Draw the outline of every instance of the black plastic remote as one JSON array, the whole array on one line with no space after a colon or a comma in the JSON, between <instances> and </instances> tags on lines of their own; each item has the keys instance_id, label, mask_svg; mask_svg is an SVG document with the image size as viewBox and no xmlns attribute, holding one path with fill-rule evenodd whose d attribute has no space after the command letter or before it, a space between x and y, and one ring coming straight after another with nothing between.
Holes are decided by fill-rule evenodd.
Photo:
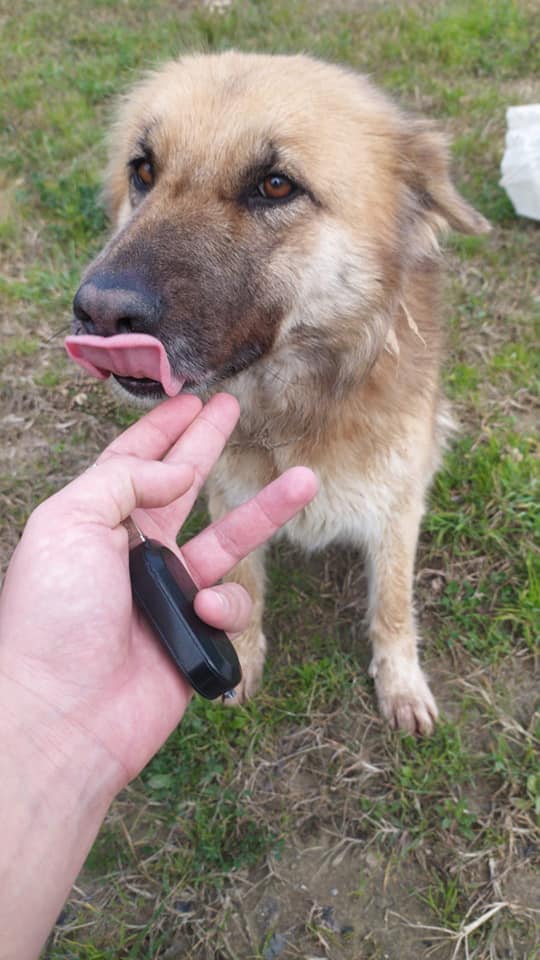
<instances>
[{"instance_id":1,"label":"black plastic remote","mask_svg":"<svg viewBox=\"0 0 540 960\"><path fill-rule=\"evenodd\" d=\"M134 600L146 617L175 663L192 687L205 698L212 699L231 693L241 678L241 669L234 647L225 633L206 624L195 613L193 602L197 589L186 569L174 553L159 542L145 537L130 519L125 524L130 535L129 567ZM138 535L138 542L131 547L134 529Z\"/></svg>"}]
</instances>

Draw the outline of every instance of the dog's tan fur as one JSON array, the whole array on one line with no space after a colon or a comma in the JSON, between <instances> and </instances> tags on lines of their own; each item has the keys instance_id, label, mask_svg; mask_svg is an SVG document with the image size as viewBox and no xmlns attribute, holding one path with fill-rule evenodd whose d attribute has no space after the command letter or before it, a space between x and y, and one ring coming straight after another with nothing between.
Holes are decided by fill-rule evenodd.
<instances>
[{"instance_id":1,"label":"dog's tan fur","mask_svg":"<svg viewBox=\"0 0 540 960\"><path fill-rule=\"evenodd\" d=\"M472 234L487 231L486 221L463 201L450 182L445 141L429 122L406 115L361 76L306 58L230 54L186 57L148 76L124 99L112 136L106 191L117 232L90 269L127 269L134 259L164 291L168 304L162 339L179 370L182 364L175 331L182 330L182 344L195 353L204 342L204 362L212 383L237 395L242 409L241 422L208 487L213 517L235 506L290 465L309 464L318 474L321 489L315 501L287 526L287 536L305 548L316 549L343 540L365 549L369 578L368 630L373 652L371 667L382 712L394 727L429 733L438 711L418 662L412 590L415 549L426 491L438 463L451 419L439 387L441 344L438 301L441 259L436 235L449 227ZM290 204L250 211L238 201L241 179L263 150L277 150L280 170L308 189ZM253 623L237 643L244 671L238 701L257 690L266 651L262 629L264 572L262 552L238 566L234 577L246 585L255 599ZM140 140L150 141L156 172L155 186L142 200L130 190L126 166ZM244 355L251 344L257 344L256 356L220 382L219 373L235 355Z\"/></svg>"}]
</instances>

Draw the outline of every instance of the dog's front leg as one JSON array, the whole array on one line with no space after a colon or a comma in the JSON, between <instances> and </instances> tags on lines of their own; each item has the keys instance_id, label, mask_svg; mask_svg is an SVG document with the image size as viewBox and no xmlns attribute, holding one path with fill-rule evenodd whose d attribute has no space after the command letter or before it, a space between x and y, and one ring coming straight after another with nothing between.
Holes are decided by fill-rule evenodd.
<instances>
[{"instance_id":1,"label":"dog's front leg","mask_svg":"<svg viewBox=\"0 0 540 960\"><path fill-rule=\"evenodd\" d=\"M415 553L423 507L421 501L414 498L387 522L377 536L372 536L367 546L369 589L368 623L372 654L370 674L374 679L381 712L393 728L426 735L431 732L438 713L436 705L418 660L417 635L413 607L413 582Z\"/></svg>"},{"instance_id":2,"label":"dog's front leg","mask_svg":"<svg viewBox=\"0 0 540 960\"><path fill-rule=\"evenodd\" d=\"M266 653L266 640L262 628L262 622L264 606L264 587L265 583L264 560L265 548L261 547L236 565L232 572L226 579L241 584L252 599L252 614L248 628L243 633L231 638L239 658L242 671L242 679L235 691L236 696L225 701L229 705L241 704L256 693L261 683Z\"/></svg>"},{"instance_id":3,"label":"dog's front leg","mask_svg":"<svg viewBox=\"0 0 540 960\"><path fill-rule=\"evenodd\" d=\"M248 628L243 633L231 638L239 658L242 671L242 679L235 691L235 697L225 699L225 704L234 706L243 703L257 691L261 683L266 652L266 641L262 627L265 592L265 565L264 561L266 549L263 545L239 562L225 579L242 585L250 596L252 603L252 614ZM209 506L212 520L217 520L227 512L227 505L219 492L210 485Z\"/></svg>"}]
</instances>

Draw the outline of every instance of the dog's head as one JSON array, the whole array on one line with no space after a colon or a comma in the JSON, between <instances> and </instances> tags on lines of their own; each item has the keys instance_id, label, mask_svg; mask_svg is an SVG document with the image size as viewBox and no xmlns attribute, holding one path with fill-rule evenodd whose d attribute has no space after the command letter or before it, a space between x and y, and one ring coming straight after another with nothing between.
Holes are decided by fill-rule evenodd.
<instances>
[{"instance_id":1,"label":"dog's head","mask_svg":"<svg viewBox=\"0 0 540 960\"><path fill-rule=\"evenodd\" d=\"M173 372L195 390L235 376L265 356L284 350L304 365L335 367L340 352L351 356L351 324L356 329L355 365L370 362L384 335L406 271L413 262L434 256L435 233L446 226L472 233L483 232L488 225L457 193L450 182L445 141L428 123L405 116L362 76L304 57L261 56L231 53L185 57L146 77L122 102L112 136L105 191L116 232L87 271L74 301L74 332L104 336L129 333L148 334L161 342ZM120 377L121 384L132 396L161 396L155 381Z\"/></svg>"}]
</instances>

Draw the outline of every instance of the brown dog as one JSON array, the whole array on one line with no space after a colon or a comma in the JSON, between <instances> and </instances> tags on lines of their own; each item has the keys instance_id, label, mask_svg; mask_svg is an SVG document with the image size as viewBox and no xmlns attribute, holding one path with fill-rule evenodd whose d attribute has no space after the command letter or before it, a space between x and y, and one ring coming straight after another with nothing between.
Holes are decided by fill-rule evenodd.
<instances>
[{"instance_id":1,"label":"brown dog","mask_svg":"<svg viewBox=\"0 0 540 960\"><path fill-rule=\"evenodd\" d=\"M239 503L288 466L304 463L316 470L320 484L319 496L287 528L288 537L311 550L342 540L365 549L369 578L368 630L373 652L371 667L382 712L394 727L428 734L438 711L418 661L412 590L415 551L426 491L440 458L451 417L438 385L441 350L438 297L441 262L436 235L449 227L468 233L485 233L489 225L456 192L449 179L446 142L428 122L404 114L364 78L306 57L229 54L185 57L148 76L124 99L112 136L106 191L117 232L89 269L75 300L75 332L102 335L130 332L151 334L162 342L173 373L186 379L187 388L204 394L222 387L239 397L242 421L209 484L211 514L215 517ZM252 625L236 644L244 671L237 702L256 691L262 672L266 646L262 628L264 574L262 552L239 564L235 574L255 599ZM159 383L119 376L123 393L154 402L163 396Z\"/></svg>"}]
</instances>

